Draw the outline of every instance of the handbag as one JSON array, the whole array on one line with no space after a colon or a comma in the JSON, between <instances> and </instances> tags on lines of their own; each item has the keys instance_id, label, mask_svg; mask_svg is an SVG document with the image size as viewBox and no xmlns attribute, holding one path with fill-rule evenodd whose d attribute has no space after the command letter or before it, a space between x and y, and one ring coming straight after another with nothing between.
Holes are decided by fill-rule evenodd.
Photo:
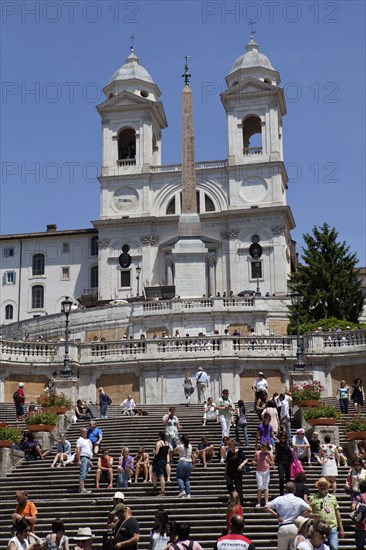
<instances>
[{"instance_id":1,"label":"handbag","mask_svg":"<svg viewBox=\"0 0 366 550\"><path fill-rule=\"evenodd\" d=\"M294 455L292 457L292 461L290 467L290 478L293 479L299 473L303 473L304 471L304 469L300 460Z\"/></svg>"},{"instance_id":2,"label":"handbag","mask_svg":"<svg viewBox=\"0 0 366 550\"><path fill-rule=\"evenodd\" d=\"M192 394L193 394L195 390L196 389L192 386L191 385L190 392Z\"/></svg>"}]
</instances>

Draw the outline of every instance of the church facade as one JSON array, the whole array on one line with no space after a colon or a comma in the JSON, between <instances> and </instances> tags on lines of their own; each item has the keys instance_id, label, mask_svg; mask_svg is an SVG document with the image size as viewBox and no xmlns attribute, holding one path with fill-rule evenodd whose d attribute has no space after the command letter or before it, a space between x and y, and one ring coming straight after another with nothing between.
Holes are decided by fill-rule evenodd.
<instances>
[{"instance_id":1,"label":"church facade","mask_svg":"<svg viewBox=\"0 0 366 550\"><path fill-rule=\"evenodd\" d=\"M260 292L262 296L286 297L287 293L287 279L296 262L295 251L291 236L294 220L286 201L287 175L283 160L282 123L286 107L279 74L251 37L245 53L236 60L226 80L227 88L221 98L227 121L227 157L222 160L194 163L195 186L193 191L202 249L192 262L177 254L178 227L182 209L182 165L161 165L164 128L168 126L159 88L132 50L124 65L114 73L104 90L106 100L97 107L102 123L102 171L100 177L100 216L91 229L60 231L50 225L44 233L21 235L5 235L1 237L2 280L1 323L8 323L38 316L60 313L60 303L66 294L77 300L86 295L93 297L89 304L127 299L142 293L145 287L173 286L175 294L181 298L236 295L242 291ZM119 261L124 246L132 260L128 266ZM260 246L261 256L249 254L252 243ZM186 141L193 140L193 134L185 137ZM184 277L190 282L182 285Z\"/></svg>"}]
</instances>

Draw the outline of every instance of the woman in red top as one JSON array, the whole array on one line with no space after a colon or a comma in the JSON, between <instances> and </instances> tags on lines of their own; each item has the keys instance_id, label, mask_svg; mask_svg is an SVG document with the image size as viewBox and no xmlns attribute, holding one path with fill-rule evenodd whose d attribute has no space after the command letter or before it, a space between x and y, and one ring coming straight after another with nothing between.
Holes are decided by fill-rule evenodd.
<instances>
[{"instance_id":1,"label":"woman in red top","mask_svg":"<svg viewBox=\"0 0 366 550\"><path fill-rule=\"evenodd\" d=\"M240 503L240 496L238 492L233 490L230 494L228 508L227 507L226 520L227 530L229 530L230 522L231 518L235 515L243 515L243 509Z\"/></svg>"},{"instance_id":2,"label":"woman in red top","mask_svg":"<svg viewBox=\"0 0 366 550\"><path fill-rule=\"evenodd\" d=\"M100 488L99 484L102 476L102 481L105 481L109 483L108 488L110 490L113 486L113 457L109 456L109 452L108 449L103 449L102 455L98 459L98 464L96 474L96 488L98 489Z\"/></svg>"}]
</instances>

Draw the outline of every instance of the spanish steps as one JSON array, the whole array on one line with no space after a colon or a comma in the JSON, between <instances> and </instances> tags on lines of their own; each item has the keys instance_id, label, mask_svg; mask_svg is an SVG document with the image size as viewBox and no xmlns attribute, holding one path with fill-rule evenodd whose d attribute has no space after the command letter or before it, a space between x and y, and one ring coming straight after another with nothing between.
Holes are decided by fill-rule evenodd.
<instances>
[{"instance_id":1,"label":"spanish steps","mask_svg":"<svg viewBox=\"0 0 366 550\"><path fill-rule=\"evenodd\" d=\"M54 449L43 461L29 462L22 460L1 480L0 539L0 549L5 549L10 536L11 515L15 507L15 490L26 490L38 509L36 532L41 538L50 532L51 523L57 516L64 520L67 534L72 538L79 527L90 526L95 536L94 548L101 548L102 537L105 532L107 515L112 506L112 497L115 490L107 489L105 484L99 489L95 489L96 457L93 468L86 481L86 488L93 491L89 494L77 494L79 468L75 465L54 469L50 467L55 453ZM228 497L224 477L224 465L219 463L218 452L206 470L198 463L191 475L191 499L179 499L175 476L176 458L172 467L172 483L166 485L166 498L161 498L151 484L133 483L121 490L125 494L126 502L140 523L140 535L139 550L148 549L149 533L153 525L153 517L157 509L165 509L172 520L189 522L191 526L191 537L198 541L205 550L213 548L215 541L224 529ZM129 446L130 454L135 455L140 444L152 455L158 432L163 428L162 417L168 410L168 405L141 405L149 416L135 417L122 416L119 405L110 405L108 419L98 420L97 424L103 431L103 444L114 458L115 470L122 446ZM257 509L255 472L252 466L250 473L245 473L243 481L245 505L245 534L255 542L256 549L274 550L277 546L277 522L262 508ZM176 405L176 413L183 427L179 432L188 434L194 449L205 434L218 451L221 440L221 426L215 422L202 426L202 407L198 405ZM350 509L349 496L343 491L348 468L340 467L337 482L337 496L346 533L346 537L340 543L341 550L354 550L354 531L348 516ZM248 418L249 447L243 447L250 462L254 454L254 441L257 416L249 411ZM321 465L304 465L310 492L315 492L314 482L320 477ZM14 417L14 405L3 403L0 407L0 421L12 422ZM66 434L74 449L81 427L88 422L79 422L70 426ZM278 475L276 470L271 470L270 499L278 496ZM340 425L340 443L345 444L344 427ZM334 399L329 398L326 402L334 403Z\"/></svg>"}]
</instances>

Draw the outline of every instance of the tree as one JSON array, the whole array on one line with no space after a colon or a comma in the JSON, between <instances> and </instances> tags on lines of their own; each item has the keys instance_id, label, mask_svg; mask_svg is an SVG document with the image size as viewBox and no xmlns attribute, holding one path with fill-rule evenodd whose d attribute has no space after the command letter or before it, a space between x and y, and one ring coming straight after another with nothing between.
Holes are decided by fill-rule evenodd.
<instances>
[{"instance_id":1,"label":"tree","mask_svg":"<svg viewBox=\"0 0 366 550\"><path fill-rule=\"evenodd\" d=\"M364 298L361 289L361 285L355 269L357 262L356 254L351 254L346 243L337 241L338 234L335 228L331 228L325 222L321 228L313 226L313 235L305 234L303 237L306 245L302 253L302 260L296 272L292 273L289 284L292 291L298 291L304 297L299 310L299 318L301 323L309 322L332 317L353 322L357 322L363 307ZM293 322L293 310L291 306L291 325Z\"/></svg>"}]
</instances>

